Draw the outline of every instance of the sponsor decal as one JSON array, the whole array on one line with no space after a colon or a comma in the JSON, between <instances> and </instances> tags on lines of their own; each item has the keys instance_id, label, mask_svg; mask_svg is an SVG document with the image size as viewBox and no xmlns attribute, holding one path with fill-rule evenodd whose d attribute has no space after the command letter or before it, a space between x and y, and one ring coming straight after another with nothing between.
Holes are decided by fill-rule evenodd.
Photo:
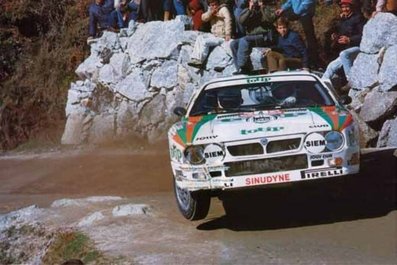
<instances>
[{"instance_id":1,"label":"sponsor decal","mask_svg":"<svg viewBox=\"0 0 397 265\"><path fill-rule=\"evenodd\" d=\"M310 160L320 160L332 158L334 156L331 154L325 154L321 155L322 154L318 155L312 155L310 156Z\"/></svg>"},{"instance_id":2,"label":"sponsor decal","mask_svg":"<svg viewBox=\"0 0 397 265\"><path fill-rule=\"evenodd\" d=\"M271 80L269 77L257 76L259 77L255 77L249 78L247 79L247 83L249 84L253 83L268 82Z\"/></svg>"},{"instance_id":3,"label":"sponsor decal","mask_svg":"<svg viewBox=\"0 0 397 265\"><path fill-rule=\"evenodd\" d=\"M249 122L251 121L255 123L259 123L260 124L270 122L268 121L272 120L272 117L271 116L256 116L258 117L247 118L246 121Z\"/></svg>"},{"instance_id":4,"label":"sponsor decal","mask_svg":"<svg viewBox=\"0 0 397 265\"><path fill-rule=\"evenodd\" d=\"M182 151L178 149L176 149L178 148L174 145L173 144L170 150L170 153L171 159L179 161L183 160L182 159Z\"/></svg>"},{"instance_id":5,"label":"sponsor decal","mask_svg":"<svg viewBox=\"0 0 397 265\"><path fill-rule=\"evenodd\" d=\"M212 166L204 166L206 167L200 166L182 165L178 167L184 172L189 173L194 173L203 172L205 173L215 171L226 171L230 168L222 165Z\"/></svg>"},{"instance_id":6,"label":"sponsor decal","mask_svg":"<svg viewBox=\"0 0 397 265\"><path fill-rule=\"evenodd\" d=\"M255 129L245 130L246 129L241 130L241 134L243 135L252 134L260 132L276 132L280 131L284 129L284 127L260 127Z\"/></svg>"},{"instance_id":7,"label":"sponsor decal","mask_svg":"<svg viewBox=\"0 0 397 265\"><path fill-rule=\"evenodd\" d=\"M311 153L320 153L325 150L326 145L326 141L323 135L322 135L318 133L312 133L308 135L305 140L304 145L307 151Z\"/></svg>"},{"instance_id":8,"label":"sponsor decal","mask_svg":"<svg viewBox=\"0 0 397 265\"><path fill-rule=\"evenodd\" d=\"M343 170L341 169L327 169L329 170L315 171L303 171L301 174L301 178L304 179L311 179L316 178L329 177L338 176L343 174Z\"/></svg>"},{"instance_id":9,"label":"sponsor decal","mask_svg":"<svg viewBox=\"0 0 397 265\"><path fill-rule=\"evenodd\" d=\"M212 140L218 138L218 135L211 135L209 136L204 136L198 137L195 139L199 141L202 140Z\"/></svg>"},{"instance_id":10,"label":"sponsor decal","mask_svg":"<svg viewBox=\"0 0 397 265\"><path fill-rule=\"evenodd\" d=\"M215 163L219 161L222 161L225 155L225 152L222 147L216 144L211 144L206 146L203 153L207 163L210 164Z\"/></svg>"},{"instance_id":11,"label":"sponsor decal","mask_svg":"<svg viewBox=\"0 0 397 265\"><path fill-rule=\"evenodd\" d=\"M310 128L327 128L330 126L327 124L319 124L317 125L312 125L308 127Z\"/></svg>"},{"instance_id":12,"label":"sponsor decal","mask_svg":"<svg viewBox=\"0 0 397 265\"><path fill-rule=\"evenodd\" d=\"M182 124L183 124L182 128L178 129L176 133L173 137L172 139L177 143L182 146L186 146L188 144L192 143L193 140L196 136L199 130L202 126L208 122L212 121L217 116L214 114L210 114L212 115L197 116L185 118L182 120Z\"/></svg>"},{"instance_id":13,"label":"sponsor decal","mask_svg":"<svg viewBox=\"0 0 397 265\"><path fill-rule=\"evenodd\" d=\"M330 125L332 129L340 132L347 127L352 124L353 120L352 116L350 113L346 112L342 112L339 110L337 110L335 106L327 106L325 107L317 107L309 108L309 110L317 114L322 118Z\"/></svg>"},{"instance_id":14,"label":"sponsor decal","mask_svg":"<svg viewBox=\"0 0 397 265\"><path fill-rule=\"evenodd\" d=\"M252 185L268 184L275 183L289 182L290 181L290 177L289 173L285 173L287 174L277 174L268 176L256 177L249 177L245 179L245 185L249 186Z\"/></svg>"}]
</instances>

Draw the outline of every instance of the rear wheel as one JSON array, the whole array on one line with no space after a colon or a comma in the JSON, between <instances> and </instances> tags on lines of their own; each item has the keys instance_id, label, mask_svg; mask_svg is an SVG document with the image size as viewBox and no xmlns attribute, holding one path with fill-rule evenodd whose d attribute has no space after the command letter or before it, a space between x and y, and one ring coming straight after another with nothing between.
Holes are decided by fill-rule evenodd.
<instances>
[{"instance_id":1,"label":"rear wheel","mask_svg":"<svg viewBox=\"0 0 397 265\"><path fill-rule=\"evenodd\" d=\"M199 220L205 218L207 215L209 210L211 197L208 191L197 191L191 192L186 189L179 188L174 178L174 190L178 207L180 211L185 218L189 220Z\"/></svg>"}]
</instances>

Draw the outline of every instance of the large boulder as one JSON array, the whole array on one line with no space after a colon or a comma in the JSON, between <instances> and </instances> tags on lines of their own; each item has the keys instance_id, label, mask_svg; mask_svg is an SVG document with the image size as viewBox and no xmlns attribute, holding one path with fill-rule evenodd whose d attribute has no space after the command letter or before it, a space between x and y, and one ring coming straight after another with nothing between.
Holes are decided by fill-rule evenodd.
<instances>
[{"instance_id":1,"label":"large boulder","mask_svg":"<svg viewBox=\"0 0 397 265\"><path fill-rule=\"evenodd\" d=\"M397 107L397 91L382 92L382 91L373 90L366 96L363 105L362 104L360 115L362 119L368 123L376 123L384 120L391 115L395 114Z\"/></svg>"},{"instance_id":2,"label":"large boulder","mask_svg":"<svg viewBox=\"0 0 397 265\"><path fill-rule=\"evenodd\" d=\"M379 73L379 77L380 89L383 91L388 91L396 87L397 85L397 44L388 48L384 54L383 59L382 65L381 65Z\"/></svg>"},{"instance_id":3,"label":"large boulder","mask_svg":"<svg viewBox=\"0 0 397 265\"><path fill-rule=\"evenodd\" d=\"M375 17L369 20L364 27L362 40L360 44L360 50L365 53L371 54L375 54L379 52L381 48L385 47L387 48L396 44L397 42L397 16L390 13L385 13L381 12L383 13L378 13Z\"/></svg>"},{"instance_id":4,"label":"large boulder","mask_svg":"<svg viewBox=\"0 0 397 265\"><path fill-rule=\"evenodd\" d=\"M395 120L389 120L384 123L381 131L377 145L377 147L387 147L385 146L392 147L396 147L397 149L397 118L393 119Z\"/></svg>"}]
</instances>

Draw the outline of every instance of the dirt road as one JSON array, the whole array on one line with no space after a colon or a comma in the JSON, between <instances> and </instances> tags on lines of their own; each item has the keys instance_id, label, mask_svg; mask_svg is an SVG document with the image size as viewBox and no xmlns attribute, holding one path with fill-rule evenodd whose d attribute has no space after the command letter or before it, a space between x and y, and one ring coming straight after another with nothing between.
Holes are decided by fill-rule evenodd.
<instances>
[{"instance_id":1,"label":"dirt road","mask_svg":"<svg viewBox=\"0 0 397 265\"><path fill-rule=\"evenodd\" d=\"M397 163L392 150L368 152L362 156L362 173L343 182L332 183L324 182L284 189L268 189L239 193L229 193L219 198L213 198L209 215L205 220L194 222L185 221L177 210L173 195L167 146L163 144L155 147L141 149L137 151L115 150L103 150L58 152L34 155L0 156L0 214L33 204L48 207L54 199L69 198L81 198L89 196L120 196L152 205L157 212L154 219L138 223L139 231L132 232L129 238L108 237L109 242L98 241L112 256L128 255L137 263L188 264L393 264L397 264L397 205L396 201ZM223 210L223 203L228 211Z\"/></svg>"}]
</instances>

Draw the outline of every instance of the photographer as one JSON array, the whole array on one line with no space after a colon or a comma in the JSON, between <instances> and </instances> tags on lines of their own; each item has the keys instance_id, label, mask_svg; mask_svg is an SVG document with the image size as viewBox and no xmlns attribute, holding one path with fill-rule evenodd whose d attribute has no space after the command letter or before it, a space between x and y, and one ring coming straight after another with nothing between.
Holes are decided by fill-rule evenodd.
<instances>
[{"instance_id":1,"label":"photographer","mask_svg":"<svg viewBox=\"0 0 397 265\"><path fill-rule=\"evenodd\" d=\"M237 70L234 74L247 74L253 68L250 60L250 56L253 47L268 47L274 45L275 39L275 30L273 24L275 20L275 12L274 8L267 6L263 0L249 0L248 7L243 10L239 18L239 22L244 26L247 35L237 40L232 41L231 46L235 66Z\"/></svg>"}]
</instances>

